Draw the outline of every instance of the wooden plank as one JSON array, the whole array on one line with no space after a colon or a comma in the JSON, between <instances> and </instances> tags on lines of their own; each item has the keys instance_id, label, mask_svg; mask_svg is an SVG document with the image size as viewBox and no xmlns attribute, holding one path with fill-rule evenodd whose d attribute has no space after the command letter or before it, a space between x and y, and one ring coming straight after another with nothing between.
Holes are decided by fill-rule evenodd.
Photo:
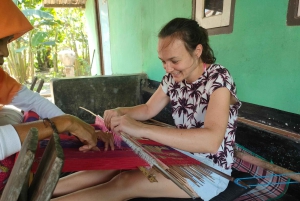
<instances>
[{"instance_id":1,"label":"wooden plank","mask_svg":"<svg viewBox=\"0 0 300 201\"><path fill-rule=\"evenodd\" d=\"M297 142L300 142L300 135L297 133L292 132L281 129L271 126L270 126L260 123L244 118L240 117L238 118L238 122L240 122L253 127L270 132L274 133L274 134L286 137L293 140Z\"/></svg>"},{"instance_id":2,"label":"wooden plank","mask_svg":"<svg viewBox=\"0 0 300 201\"><path fill-rule=\"evenodd\" d=\"M28 176L30 172L31 166L33 162L35 156L35 152L37 148L38 142L38 131L36 128L32 128L27 135L20 151L17 159L7 183L4 189L1 197L1 201L15 201L18 199L24 184L25 192L26 190L26 186L29 185L24 182L28 181Z\"/></svg>"},{"instance_id":3,"label":"wooden plank","mask_svg":"<svg viewBox=\"0 0 300 201\"><path fill-rule=\"evenodd\" d=\"M59 141L59 137L57 133L54 133L49 142L42 157L42 159L38 167L36 174L33 179L33 181L29 189L29 201L48 201L51 197L55 187L58 181L64 161L64 156L62 148Z\"/></svg>"}]
</instances>

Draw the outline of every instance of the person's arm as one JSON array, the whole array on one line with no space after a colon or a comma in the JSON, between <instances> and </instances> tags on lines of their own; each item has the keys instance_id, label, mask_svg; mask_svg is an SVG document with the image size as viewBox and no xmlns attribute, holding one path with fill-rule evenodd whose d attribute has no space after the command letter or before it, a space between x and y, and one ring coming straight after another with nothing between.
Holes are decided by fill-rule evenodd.
<instances>
[{"instance_id":1,"label":"person's arm","mask_svg":"<svg viewBox=\"0 0 300 201\"><path fill-rule=\"evenodd\" d=\"M85 145L81 147L80 148L81 151L87 151L96 147L97 137L94 127L84 122L78 118L74 116L70 115L63 115L49 119L53 122L57 129L59 133L68 132L78 137ZM28 131L33 127L37 128L39 132L39 140L47 138L51 136L53 132L53 130L49 124L48 122L43 122L43 120L32 122L31 122L13 125L18 135L21 142L22 143L27 135Z\"/></svg>"},{"instance_id":2,"label":"person's arm","mask_svg":"<svg viewBox=\"0 0 300 201\"><path fill-rule=\"evenodd\" d=\"M150 125L143 124L134 120L127 115L113 118L112 121L112 130L117 133L120 132L124 132L130 135L137 137L142 137L150 139L166 145L186 151L190 152L201 153L216 153L222 142L224 138L228 121L229 115L230 98L231 94L227 88L220 88L215 90L210 97L210 99L205 117L204 128L184 129L169 128Z\"/></svg>"},{"instance_id":3,"label":"person's arm","mask_svg":"<svg viewBox=\"0 0 300 201\"><path fill-rule=\"evenodd\" d=\"M47 99L43 97L39 94L30 90L27 87L23 86L21 88L14 97L11 103L10 104L15 106L19 108L24 111L30 111L30 110L35 112L42 118L50 118L65 114L64 113L64 112L55 105L52 103Z\"/></svg>"},{"instance_id":4,"label":"person's arm","mask_svg":"<svg viewBox=\"0 0 300 201\"><path fill-rule=\"evenodd\" d=\"M168 96L163 92L161 85L159 87L147 102L147 103L131 107L120 107L110 110L106 110L104 113L104 121L107 128L110 128L111 120L114 117L119 116L126 115L136 120L141 121L147 120L153 117L159 113L168 103L170 100Z\"/></svg>"},{"instance_id":5,"label":"person's arm","mask_svg":"<svg viewBox=\"0 0 300 201\"><path fill-rule=\"evenodd\" d=\"M4 126L0 126L0 160L2 160L11 155L17 152L21 149L21 143L19 137L17 133L12 125L6 125Z\"/></svg>"}]
</instances>

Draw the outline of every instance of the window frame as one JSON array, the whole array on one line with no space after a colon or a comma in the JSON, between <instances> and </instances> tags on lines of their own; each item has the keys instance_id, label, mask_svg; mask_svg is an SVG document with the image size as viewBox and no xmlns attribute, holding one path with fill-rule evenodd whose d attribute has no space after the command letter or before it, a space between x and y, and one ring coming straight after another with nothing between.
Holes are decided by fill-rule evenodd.
<instances>
[{"instance_id":1,"label":"window frame","mask_svg":"<svg viewBox=\"0 0 300 201\"><path fill-rule=\"evenodd\" d=\"M289 0L287 14L287 20L286 22L288 26L299 26L300 24L300 0Z\"/></svg>"},{"instance_id":2,"label":"window frame","mask_svg":"<svg viewBox=\"0 0 300 201\"><path fill-rule=\"evenodd\" d=\"M219 15L208 17L205 20L204 15L204 5L205 1L203 0L193 0L193 9L192 13L193 19L197 21L199 25L207 29L209 35L226 34L232 33L233 31L234 16L235 4L236 0L224 0L224 4L223 13ZM212 24L216 27L212 27L211 25ZM219 21L223 21L223 23L221 22Z\"/></svg>"}]
</instances>

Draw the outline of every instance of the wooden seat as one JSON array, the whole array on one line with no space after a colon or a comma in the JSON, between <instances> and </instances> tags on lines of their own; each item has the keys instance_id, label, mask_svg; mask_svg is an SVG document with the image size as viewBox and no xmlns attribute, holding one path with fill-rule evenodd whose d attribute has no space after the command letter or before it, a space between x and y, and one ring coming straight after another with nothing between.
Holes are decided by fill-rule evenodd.
<instances>
[{"instance_id":1,"label":"wooden seat","mask_svg":"<svg viewBox=\"0 0 300 201\"><path fill-rule=\"evenodd\" d=\"M32 128L27 135L20 151L17 159L10 176L4 189L1 197L1 201L15 201L19 198L21 191L26 192L26 191L28 187L28 180L31 167L32 164L35 157L35 153L37 148L38 142L38 131L36 128Z\"/></svg>"}]
</instances>

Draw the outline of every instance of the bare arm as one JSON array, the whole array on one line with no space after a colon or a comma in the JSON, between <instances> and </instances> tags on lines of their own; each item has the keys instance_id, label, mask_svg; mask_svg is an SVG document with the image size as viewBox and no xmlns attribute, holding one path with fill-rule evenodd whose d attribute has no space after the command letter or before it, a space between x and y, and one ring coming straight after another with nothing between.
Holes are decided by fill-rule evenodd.
<instances>
[{"instance_id":1,"label":"bare arm","mask_svg":"<svg viewBox=\"0 0 300 201\"><path fill-rule=\"evenodd\" d=\"M141 121L147 120L153 117L159 113L168 103L170 100L168 96L163 92L161 85L159 87L147 102L147 103L131 107L121 107L114 109L110 110L106 110L104 113L104 120L106 127L110 128L110 125L112 117L126 115L136 120Z\"/></svg>"},{"instance_id":2,"label":"bare arm","mask_svg":"<svg viewBox=\"0 0 300 201\"><path fill-rule=\"evenodd\" d=\"M96 147L97 138L97 134L95 132L94 128L90 125L84 122L78 118L71 115L63 115L57 117L51 118L51 121L55 124L57 128L59 133L65 132L69 132L81 139L82 141L85 145L80 148L81 151L87 151ZM32 122L20 124L13 125L13 126L18 134L21 142L22 144L27 134L30 129L30 128L34 127L38 129L39 133L39 140L47 138L51 136L53 132L52 128L50 126L46 126L43 122L44 121L35 121L37 122Z\"/></svg>"},{"instance_id":3,"label":"bare arm","mask_svg":"<svg viewBox=\"0 0 300 201\"><path fill-rule=\"evenodd\" d=\"M230 96L230 92L225 88L219 88L211 95L207 110L204 124L204 128L186 129L182 129L168 128L149 125L146 125L136 121L126 115L113 119L112 123L113 131L118 132L124 132L136 137L144 137L161 143L172 147L191 152L204 153L216 153L219 147L223 140L225 134L229 116Z\"/></svg>"}]
</instances>

